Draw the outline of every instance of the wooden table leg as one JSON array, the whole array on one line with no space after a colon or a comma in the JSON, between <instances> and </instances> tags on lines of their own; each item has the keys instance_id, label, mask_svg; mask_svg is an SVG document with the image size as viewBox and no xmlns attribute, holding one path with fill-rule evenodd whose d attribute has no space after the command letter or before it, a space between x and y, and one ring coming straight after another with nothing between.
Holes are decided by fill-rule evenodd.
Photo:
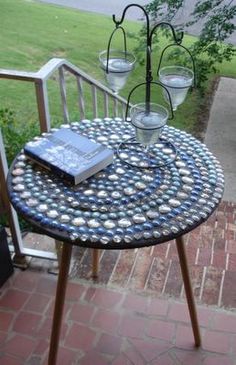
<instances>
[{"instance_id":1,"label":"wooden table leg","mask_svg":"<svg viewBox=\"0 0 236 365\"><path fill-rule=\"evenodd\" d=\"M100 255L99 249L92 249L92 276L93 278L97 278L98 277L99 265L99 253Z\"/></svg>"},{"instance_id":2,"label":"wooden table leg","mask_svg":"<svg viewBox=\"0 0 236 365\"><path fill-rule=\"evenodd\" d=\"M184 242L183 237L176 238L176 242L178 253L181 269L184 284L187 301L191 320L194 338L195 340L195 344L198 348L201 344L201 338L196 309L191 282L190 278L189 271L186 254L185 246Z\"/></svg>"},{"instance_id":3,"label":"wooden table leg","mask_svg":"<svg viewBox=\"0 0 236 365\"><path fill-rule=\"evenodd\" d=\"M56 365L57 361L57 356L59 344L60 332L62 320L64 303L66 291L68 275L70 266L71 255L72 251L72 244L63 243L62 250L61 261L59 269L59 274L57 284L55 303L53 319L51 334L49 354L48 365Z\"/></svg>"}]
</instances>

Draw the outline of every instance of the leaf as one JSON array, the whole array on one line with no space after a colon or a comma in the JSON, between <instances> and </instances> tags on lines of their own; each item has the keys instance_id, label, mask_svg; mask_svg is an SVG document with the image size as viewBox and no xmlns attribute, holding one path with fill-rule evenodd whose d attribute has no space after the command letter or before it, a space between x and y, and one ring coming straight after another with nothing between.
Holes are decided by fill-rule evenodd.
<instances>
[{"instance_id":1,"label":"leaf","mask_svg":"<svg viewBox=\"0 0 236 365\"><path fill-rule=\"evenodd\" d=\"M205 21L199 36L191 46L191 53L197 64L197 86L203 90L205 86L205 82L210 74L217 71L217 65L221 63L225 60L230 61L235 53L235 48L227 43L230 36L236 30L236 26L233 21L236 15L236 5L234 5L232 0L198 0L195 5L191 15L191 19L186 19L185 23L178 26L179 29L185 29L196 24L200 21ZM187 0L153 0L145 7L151 19L151 25L161 21L170 22L176 22L179 13ZM145 49L146 43L144 27L138 36L140 36L138 49ZM164 29L160 33L170 39L171 34L168 29ZM159 42L158 37L153 37L152 50ZM174 59L178 54L173 54Z\"/></svg>"}]
</instances>

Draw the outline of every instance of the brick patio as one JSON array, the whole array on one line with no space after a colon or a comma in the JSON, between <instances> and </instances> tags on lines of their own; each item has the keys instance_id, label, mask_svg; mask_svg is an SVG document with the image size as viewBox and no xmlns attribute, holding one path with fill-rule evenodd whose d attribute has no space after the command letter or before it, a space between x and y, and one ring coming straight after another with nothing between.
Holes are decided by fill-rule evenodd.
<instances>
[{"instance_id":1,"label":"brick patio","mask_svg":"<svg viewBox=\"0 0 236 365\"><path fill-rule=\"evenodd\" d=\"M186 237L188 255L203 340L202 348L194 349L192 332L187 307L185 302L178 262L174 242L150 248L126 251L105 251L101 253L101 268L99 278L95 283L90 277L91 251L75 248L66 298L64 320L61 335L61 344L58 359L58 365L186 365L236 365L236 278L235 217L236 205L224 201L207 222ZM14 274L0 290L0 365L46 365L55 290L57 277L46 273L51 264L47 261L32 259L29 268L25 271L16 269Z\"/></svg>"},{"instance_id":2,"label":"brick patio","mask_svg":"<svg viewBox=\"0 0 236 365\"><path fill-rule=\"evenodd\" d=\"M203 224L185 237L187 248L187 254L196 301L201 304L212 305L232 309L236 308L236 226L235 222L236 208L236 204L226 202L222 202L216 212ZM134 250L116 251L103 251L101 254L101 268L99 278L97 284L106 285L110 288L125 288L137 292L144 292L154 295L184 299L184 293L183 285L175 242L173 241L168 243L152 247ZM74 248L74 258L71 270L71 278L76 279L84 280L92 282L91 275L91 251L79 248Z\"/></svg>"}]
</instances>

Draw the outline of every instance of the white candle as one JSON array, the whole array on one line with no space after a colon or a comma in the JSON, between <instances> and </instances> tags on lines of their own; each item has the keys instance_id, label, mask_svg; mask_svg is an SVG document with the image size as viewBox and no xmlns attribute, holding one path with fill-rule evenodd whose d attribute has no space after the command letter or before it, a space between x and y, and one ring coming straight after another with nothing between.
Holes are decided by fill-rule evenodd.
<instances>
[{"instance_id":1,"label":"white candle","mask_svg":"<svg viewBox=\"0 0 236 365\"><path fill-rule=\"evenodd\" d=\"M138 104L131 108L131 120L133 124L136 128L136 140L143 145L146 146L152 145L158 142L158 141L162 128L166 123L168 117L168 113L167 109L158 104L150 103L148 112L146 109L146 103L142 103Z\"/></svg>"},{"instance_id":2,"label":"white candle","mask_svg":"<svg viewBox=\"0 0 236 365\"><path fill-rule=\"evenodd\" d=\"M116 94L124 87L128 77L130 73L133 70L136 59L132 53L116 50L111 49L108 55L107 50L100 53L99 58L101 66L104 71L106 79L108 85Z\"/></svg>"},{"instance_id":3,"label":"white candle","mask_svg":"<svg viewBox=\"0 0 236 365\"><path fill-rule=\"evenodd\" d=\"M187 68L176 66L168 66L163 68L159 72L159 76L161 84L166 87L170 94L173 110L176 110L179 105L182 104L185 99L190 86L192 85L193 77L193 72ZM163 88L163 94L167 102L169 102L169 98L167 93Z\"/></svg>"}]
</instances>

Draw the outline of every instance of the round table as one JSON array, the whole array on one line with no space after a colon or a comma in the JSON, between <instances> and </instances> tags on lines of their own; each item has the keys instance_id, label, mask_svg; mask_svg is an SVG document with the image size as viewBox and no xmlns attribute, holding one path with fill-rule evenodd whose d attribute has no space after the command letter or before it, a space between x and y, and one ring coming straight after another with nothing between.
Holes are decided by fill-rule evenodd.
<instances>
[{"instance_id":1,"label":"round table","mask_svg":"<svg viewBox=\"0 0 236 365\"><path fill-rule=\"evenodd\" d=\"M113 163L90 178L74 186L26 158L23 151L17 156L10 169L8 176L8 187L10 200L17 211L39 231L63 242L62 259L59 275L49 358L50 365L55 365L60 331L61 318L71 254L72 245L76 245L98 249L130 249L159 244L176 239L185 288L196 345L200 345L200 335L183 240L182 236L204 222L217 207L222 197L224 188L224 176L220 164L206 146L187 133L166 125L163 129L160 141L154 147L157 161L165 161L167 166L149 169L144 152L135 145L126 145L122 143L122 151L115 155ZM84 120L63 126L88 137L116 151L121 141L132 139L135 133L132 125L119 118ZM45 138L45 134L39 138Z\"/></svg>"}]
</instances>

